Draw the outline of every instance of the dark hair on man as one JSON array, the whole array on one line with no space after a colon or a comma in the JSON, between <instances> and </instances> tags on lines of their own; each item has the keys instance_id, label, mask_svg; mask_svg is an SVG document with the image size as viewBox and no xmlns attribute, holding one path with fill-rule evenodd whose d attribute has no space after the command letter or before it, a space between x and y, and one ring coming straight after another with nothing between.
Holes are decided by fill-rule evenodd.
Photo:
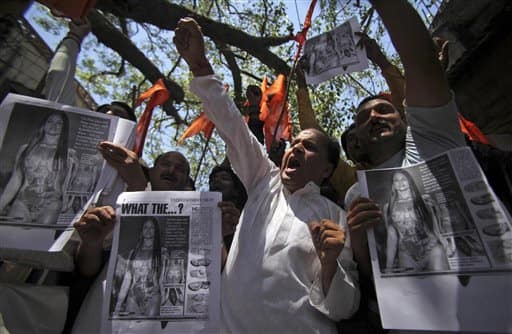
<instances>
[{"instance_id":1,"label":"dark hair on man","mask_svg":"<svg viewBox=\"0 0 512 334\"><path fill-rule=\"evenodd\" d=\"M232 178L235 188L239 195L233 202L238 209L242 210L247 200L248 196L245 187L241 181L229 165L223 163L223 164L214 167L209 176L210 181L214 175L220 172L227 172Z\"/></svg>"},{"instance_id":2,"label":"dark hair on man","mask_svg":"<svg viewBox=\"0 0 512 334\"><path fill-rule=\"evenodd\" d=\"M133 109L127 104L123 102L119 101L114 101L109 104L104 104L100 106L96 109L96 111L102 113L106 113L110 110L114 111L125 112L128 114L128 119L132 121L137 122L137 119Z\"/></svg>"},{"instance_id":3,"label":"dark hair on man","mask_svg":"<svg viewBox=\"0 0 512 334\"><path fill-rule=\"evenodd\" d=\"M341 151L339 143L335 140L326 134L327 143L328 145L327 146L328 162L332 164L333 168L331 172L331 175L329 175L329 178L337 167L339 162Z\"/></svg>"},{"instance_id":4,"label":"dark hair on man","mask_svg":"<svg viewBox=\"0 0 512 334\"><path fill-rule=\"evenodd\" d=\"M391 95L390 94L380 93L382 94L371 95L364 98L360 101L356 109L357 110L364 104L372 100L379 99L383 99L391 103L393 103L391 99Z\"/></svg>"},{"instance_id":5,"label":"dark hair on man","mask_svg":"<svg viewBox=\"0 0 512 334\"><path fill-rule=\"evenodd\" d=\"M326 132L320 129L314 128L307 128L309 129L304 129L301 131L309 130L317 132L323 135L326 141L327 159L329 163L333 165L333 168L330 175L326 178L329 179L332 174L337 167L339 162L341 150L338 141L329 136Z\"/></svg>"},{"instance_id":6,"label":"dark hair on man","mask_svg":"<svg viewBox=\"0 0 512 334\"><path fill-rule=\"evenodd\" d=\"M372 100L379 99L383 99L391 103L395 108L400 115L403 120L405 120L405 114L403 108L404 107L398 106L393 103L392 96L389 92L382 92L380 93L375 95L371 95L364 98L360 101L356 109L356 113L358 112L362 105Z\"/></svg>"},{"instance_id":7,"label":"dark hair on man","mask_svg":"<svg viewBox=\"0 0 512 334\"><path fill-rule=\"evenodd\" d=\"M353 123L342 133L341 138L341 143L343 150L345 154L348 159L353 160L349 153L348 148L348 135L354 128L355 130L356 125L357 124Z\"/></svg>"}]
</instances>

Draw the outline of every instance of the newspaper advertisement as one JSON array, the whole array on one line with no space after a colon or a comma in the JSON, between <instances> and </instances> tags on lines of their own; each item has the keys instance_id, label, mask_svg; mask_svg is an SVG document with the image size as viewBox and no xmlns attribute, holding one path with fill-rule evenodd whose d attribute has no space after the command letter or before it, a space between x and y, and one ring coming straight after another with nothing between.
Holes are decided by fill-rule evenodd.
<instances>
[{"instance_id":1,"label":"newspaper advertisement","mask_svg":"<svg viewBox=\"0 0 512 334\"><path fill-rule=\"evenodd\" d=\"M104 327L107 332L128 326L135 332L145 331L158 332L177 330L181 332L194 332L200 328L218 329L220 302L221 217L218 205L222 194L214 192L181 192L139 192L123 193L119 196L117 212L120 218L115 231L107 282L107 300L104 304L105 323Z\"/></svg>"},{"instance_id":2,"label":"newspaper advertisement","mask_svg":"<svg viewBox=\"0 0 512 334\"><path fill-rule=\"evenodd\" d=\"M311 38L306 40L304 51L305 72L307 83L315 85L328 80L338 75L348 73L360 71L368 68L368 60L364 48L357 47L357 43L360 38L353 33L360 32L360 27L358 21L353 17L333 30Z\"/></svg>"},{"instance_id":3,"label":"newspaper advertisement","mask_svg":"<svg viewBox=\"0 0 512 334\"><path fill-rule=\"evenodd\" d=\"M402 168L360 171L358 175L363 196L368 196L380 206L384 220L370 231L368 237L377 293L384 328L427 330L460 330L504 332L511 329L512 321L504 314L512 309L512 227L510 216L491 189L470 149L466 147L449 151L416 165ZM407 307L396 307L396 300ZM485 309L478 307L478 303L487 305Z\"/></svg>"},{"instance_id":4,"label":"newspaper advertisement","mask_svg":"<svg viewBox=\"0 0 512 334\"><path fill-rule=\"evenodd\" d=\"M0 195L0 257L18 261L43 261L36 252L60 252L74 230L68 226L86 209L87 203L93 194L117 184L115 171L104 162L96 147L100 141L107 140L126 145L133 139L134 123L111 116L53 102L10 93L0 104ZM55 230L64 231L56 247L52 246L57 235Z\"/></svg>"},{"instance_id":5,"label":"newspaper advertisement","mask_svg":"<svg viewBox=\"0 0 512 334\"><path fill-rule=\"evenodd\" d=\"M113 140L116 129L116 121L98 113L81 110L65 110L61 104L19 96L11 95L1 109L2 126L0 130L0 154L2 158L0 165L0 212L2 216L12 217L23 223L29 223L45 225L51 224L68 223L83 206L95 189L104 162L96 147L101 140Z\"/></svg>"}]
</instances>

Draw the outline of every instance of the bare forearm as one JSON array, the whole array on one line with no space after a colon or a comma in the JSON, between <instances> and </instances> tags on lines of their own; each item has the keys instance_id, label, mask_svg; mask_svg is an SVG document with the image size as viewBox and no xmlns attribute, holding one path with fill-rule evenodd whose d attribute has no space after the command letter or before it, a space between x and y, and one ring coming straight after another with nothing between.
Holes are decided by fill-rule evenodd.
<instances>
[{"instance_id":1,"label":"bare forearm","mask_svg":"<svg viewBox=\"0 0 512 334\"><path fill-rule=\"evenodd\" d=\"M438 106L447 103L450 98L449 88L442 67L438 60L434 44L430 35L420 17L407 0L370 0L372 4L376 9L381 17L391 37L391 39L399 55L404 66L407 83L407 100L409 105L421 107Z\"/></svg>"},{"instance_id":2,"label":"bare forearm","mask_svg":"<svg viewBox=\"0 0 512 334\"><path fill-rule=\"evenodd\" d=\"M323 289L324 295L327 295L331 285L332 281L337 269L337 263L335 260L333 263L325 264L322 265L321 272L322 287Z\"/></svg>"},{"instance_id":3,"label":"bare forearm","mask_svg":"<svg viewBox=\"0 0 512 334\"><path fill-rule=\"evenodd\" d=\"M86 277L91 277L96 275L100 271L102 264L102 255L103 249L101 244L89 244L81 243L76 256L76 263L79 274Z\"/></svg>"},{"instance_id":4,"label":"bare forearm","mask_svg":"<svg viewBox=\"0 0 512 334\"><path fill-rule=\"evenodd\" d=\"M190 71L193 73L194 77L206 76L209 75L214 74L214 72L209 61L205 58L196 64L190 65Z\"/></svg>"}]
</instances>

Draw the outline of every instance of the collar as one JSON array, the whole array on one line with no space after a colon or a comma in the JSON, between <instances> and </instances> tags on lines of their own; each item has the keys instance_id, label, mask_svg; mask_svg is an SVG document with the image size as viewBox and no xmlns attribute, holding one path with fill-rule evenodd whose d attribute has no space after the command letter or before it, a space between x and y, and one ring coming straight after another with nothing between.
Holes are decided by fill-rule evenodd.
<instances>
[{"instance_id":1,"label":"collar","mask_svg":"<svg viewBox=\"0 0 512 334\"><path fill-rule=\"evenodd\" d=\"M309 181L304 187L299 189L293 193L291 193L283 184L283 191L286 196L292 196L299 195L312 194L316 193L320 194L320 187L312 181Z\"/></svg>"},{"instance_id":2,"label":"collar","mask_svg":"<svg viewBox=\"0 0 512 334\"><path fill-rule=\"evenodd\" d=\"M402 163L404 159L405 153L405 151L406 150L402 149L397 152L390 158L381 164L374 168L378 169L387 168L391 168L398 167L402 166Z\"/></svg>"}]
</instances>

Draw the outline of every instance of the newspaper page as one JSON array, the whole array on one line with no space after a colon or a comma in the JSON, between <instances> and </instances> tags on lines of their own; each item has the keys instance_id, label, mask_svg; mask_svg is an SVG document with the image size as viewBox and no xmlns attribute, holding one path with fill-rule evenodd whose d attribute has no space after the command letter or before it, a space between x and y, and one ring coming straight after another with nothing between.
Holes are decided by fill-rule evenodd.
<instances>
[{"instance_id":1,"label":"newspaper page","mask_svg":"<svg viewBox=\"0 0 512 334\"><path fill-rule=\"evenodd\" d=\"M117 213L120 218L116 227L107 278L107 289L103 308L104 322L103 328L106 333L123 331L137 333L141 332L162 333L169 332L194 333L203 331L210 332L219 332L220 290L221 230L221 214L217 205L221 198L221 194L216 192L181 192L140 192L122 193L118 199Z\"/></svg>"},{"instance_id":2,"label":"newspaper page","mask_svg":"<svg viewBox=\"0 0 512 334\"><path fill-rule=\"evenodd\" d=\"M353 33L360 32L360 27L358 21L353 17L333 30L311 38L306 40L304 49L305 69L306 79L307 83L315 85L328 80L338 75L348 73L360 71L368 68L368 61L365 50L356 46L360 38Z\"/></svg>"},{"instance_id":3,"label":"newspaper page","mask_svg":"<svg viewBox=\"0 0 512 334\"><path fill-rule=\"evenodd\" d=\"M381 208L385 220L369 231L368 237L379 307L384 328L420 330L507 332L512 329L512 319L509 314L512 309L512 227L509 215L491 189L470 149L466 147L449 151L417 165L402 168L362 171L358 172L362 195L373 199Z\"/></svg>"},{"instance_id":4,"label":"newspaper page","mask_svg":"<svg viewBox=\"0 0 512 334\"><path fill-rule=\"evenodd\" d=\"M2 158L0 163L0 256L4 258L3 250L10 250L14 249L40 251L49 251L56 236L56 230L65 230L63 239L71 235L72 229L68 227L76 217L80 216L94 192L113 186L116 175L115 171L106 164L95 147L102 140L117 141L125 146L132 137L134 123L88 110L63 105L53 102L9 93L0 106L0 154ZM105 174L111 175L105 179ZM63 247L64 242L58 244Z\"/></svg>"}]
</instances>

